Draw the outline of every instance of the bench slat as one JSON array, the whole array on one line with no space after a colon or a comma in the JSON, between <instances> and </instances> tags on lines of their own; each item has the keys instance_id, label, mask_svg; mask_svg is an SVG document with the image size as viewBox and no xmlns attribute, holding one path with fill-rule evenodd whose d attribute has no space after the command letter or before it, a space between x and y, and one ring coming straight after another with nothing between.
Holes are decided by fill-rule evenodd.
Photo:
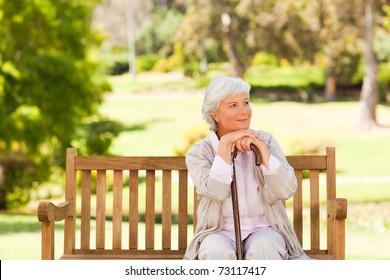
<instances>
[{"instance_id":1,"label":"bench slat","mask_svg":"<svg viewBox=\"0 0 390 280\"><path fill-rule=\"evenodd\" d=\"M91 204L91 172L89 171L83 171L82 174L82 179L81 202L81 248L84 249L89 249L90 247L90 224L91 216L90 218Z\"/></svg>"},{"instance_id":2,"label":"bench slat","mask_svg":"<svg viewBox=\"0 0 390 280\"><path fill-rule=\"evenodd\" d=\"M178 214L179 236L179 244L178 242L179 249L185 249L187 246L187 235L188 213L188 198L187 200L188 194L188 172L186 171L179 171L179 207Z\"/></svg>"},{"instance_id":3,"label":"bench slat","mask_svg":"<svg viewBox=\"0 0 390 280\"><path fill-rule=\"evenodd\" d=\"M286 157L289 163L294 169L311 170L313 169L324 170L327 168L327 163L326 156L322 155L309 155L305 156L288 156Z\"/></svg>"},{"instance_id":4,"label":"bench slat","mask_svg":"<svg viewBox=\"0 0 390 280\"><path fill-rule=\"evenodd\" d=\"M316 250L320 249L320 211L319 206L320 208L319 201L319 170L311 170L310 175L310 217L311 249Z\"/></svg>"},{"instance_id":5,"label":"bench slat","mask_svg":"<svg viewBox=\"0 0 390 280\"><path fill-rule=\"evenodd\" d=\"M106 207L106 171L98 170L97 174L96 203L96 249L105 249L105 229Z\"/></svg>"},{"instance_id":6,"label":"bench slat","mask_svg":"<svg viewBox=\"0 0 390 280\"><path fill-rule=\"evenodd\" d=\"M113 183L113 215L112 219L113 225L113 248L116 249L120 249L122 246L121 241L122 243L122 196L123 176L123 172L120 170L115 170L114 172Z\"/></svg>"},{"instance_id":7,"label":"bench slat","mask_svg":"<svg viewBox=\"0 0 390 280\"><path fill-rule=\"evenodd\" d=\"M171 237L172 215L172 172L164 169L162 180L163 187L163 191L162 198L163 196L162 206L163 210L162 211L162 247L164 250L171 249Z\"/></svg>"},{"instance_id":8,"label":"bench slat","mask_svg":"<svg viewBox=\"0 0 390 280\"><path fill-rule=\"evenodd\" d=\"M300 243L302 244L303 238L303 217L302 208L303 204L302 199L302 170L295 170L295 175L297 179L298 184L297 189L293 196L293 223L295 232Z\"/></svg>"},{"instance_id":9,"label":"bench slat","mask_svg":"<svg viewBox=\"0 0 390 280\"><path fill-rule=\"evenodd\" d=\"M327 201L333 201L336 197L336 180L335 151L335 147L329 147L326 149L327 159L327 171L326 175L327 185ZM327 223L327 246L330 254L335 255L336 245L336 240L337 236L335 234L335 222L332 218L328 216Z\"/></svg>"},{"instance_id":10,"label":"bench slat","mask_svg":"<svg viewBox=\"0 0 390 280\"><path fill-rule=\"evenodd\" d=\"M75 167L76 170L187 170L184 157L137 157L115 156L76 156Z\"/></svg>"},{"instance_id":11,"label":"bench slat","mask_svg":"<svg viewBox=\"0 0 390 280\"><path fill-rule=\"evenodd\" d=\"M94 250L84 250L76 249L73 254L65 255L60 259L123 259L160 259L164 260L175 259L182 259L184 255L185 251L183 250L107 250L109 249L101 250L98 249Z\"/></svg>"},{"instance_id":12,"label":"bench slat","mask_svg":"<svg viewBox=\"0 0 390 280\"><path fill-rule=\"evenodd\" d=\"M155 172L149 169L146 173L146 196L145 219L145 245L146 249L154 249L154 245L155 213Z\"/></svg>"},{"instance_id":13,"label":"bench slat","mask_svg":"<svg viewBox=\"0 0 390 280\"><path fill-rule=\"evenodd\" d=\"M138 182L139 178L138 171L136 170L131 170L129 173L130 177L129 182L129 234L129 248L132 249L136 249L138 246L138 217L139 213L138 206Z\"/></svg>"}]
</instances>

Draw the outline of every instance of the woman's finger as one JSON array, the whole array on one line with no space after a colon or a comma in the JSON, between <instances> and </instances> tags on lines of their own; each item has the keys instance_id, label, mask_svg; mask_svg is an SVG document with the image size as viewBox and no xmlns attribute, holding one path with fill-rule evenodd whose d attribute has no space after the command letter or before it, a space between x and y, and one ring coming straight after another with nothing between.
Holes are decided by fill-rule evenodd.
<instances>
[{"instance_id":1,"label":"woman's finger","mask_svg":"<svg viewBox=\"0 0 390 280\"><path fill-rule=\"evenodd\" d=\"M252 149L250 147L251 143L255 140L251 139L253 138L247 137L243 139L244 143L245 150L248 151Z\"/></svg>"},{"instance_id":2,"label":"woman's finger","mask_svg":"<svg viewBox=\"0 0 390 280\"><path fill-rule=\"evenodd\" d=\"M242 143L240 142L242 142L242 138L238 139L235 143L236 149L239 151L243 151Z\"/></svg>"}]
</instances>

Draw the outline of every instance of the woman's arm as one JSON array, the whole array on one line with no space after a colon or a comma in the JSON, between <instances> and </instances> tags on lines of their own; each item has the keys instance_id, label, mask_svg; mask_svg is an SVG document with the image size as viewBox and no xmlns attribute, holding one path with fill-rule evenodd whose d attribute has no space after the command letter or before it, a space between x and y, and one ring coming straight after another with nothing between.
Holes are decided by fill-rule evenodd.
<instances>
[{"instance_id":1,"label":"woman's arm","mask_svg":"<svg viewBox=\"0 0 390 280\"><path fill-rule=\"evenodd\" d=\"M200 144L196 144L186 153L186 163L191 177L195 185L198 194L212 200L222 201L229 197L230 193L230 185L231 179L226 178L222 179L214 178L209 175L215 163L215 158L213 152L205 150L204 146Z\"/></svg>"},{"instance_id":2,"label":"woman's arm","mask_svg":"<svg viewBox=\"0 0 390 280\"><path fill-rule=\"evenodd\" d=\"M297 186L297 181L295 175L294 170L289 164L280 146L276 140L271 134L265 142L267 146L270 153L280 161L280 165L278 169L273 173L269 175L263 173L265 182L264 183L264 196L267 203L273 203L278 200L285 200L290 198L295 193Z\"/></svg>"}]
</instances>

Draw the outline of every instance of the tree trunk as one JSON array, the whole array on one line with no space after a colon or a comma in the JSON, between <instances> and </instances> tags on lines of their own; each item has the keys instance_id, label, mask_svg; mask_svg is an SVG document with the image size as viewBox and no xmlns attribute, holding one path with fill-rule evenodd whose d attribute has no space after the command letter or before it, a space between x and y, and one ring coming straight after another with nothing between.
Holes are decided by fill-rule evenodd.
<instances>
[{"instance_id":1,"label":"tree trunk","mask_svg":"<svg viewBox=\"0 0 390 280\"><path fill-rule=\"evenodd\" d=\"M2 190L0 190L0 210L5 210L6 208L6 193Z\"/></svg>"},{"instance_id":2,"label":"tree trunk","mask_svg":"<svg viewBox=\"0 0 390 280\"><path fill-rule=\"evenodd\" d=\"M221 15L221 20L224 44L227 49L226 50L227 55L232 66L232 71L234 76L238 77L243 78L247 68L245 62L241 61L240 60L239 52L237 48L237 40L240 36L236 36L235 31L238 31L232 29L232 19L228 12L223 12ZM214 3L214 8L217 10L227 10L221 6L216 0Z\"/></svg>"},{"instance_id":3,"label":"tree trunk","mask_svg":"<svg viewBox=\"0 0 390 280\"><path fill-rule=\"evenodd\" d=\"M325 97L325 101L332 101L336 100L337 79L336 75L335 68L332 64L328 67L326 80Z\"/></svg>"},{"instance_id":4,"label":"tree trunk","mask_svg":"<svg viewBox=\"0 0 390 280\"><path fill-rule=\"evenodd\" d=\"M229 59L232 64L232 65L234 76L238 77L243 78L244 74L245 74L246 68L239 58L239 54L234 40L231 35L229 31L226 35L227 45L228 51L227 49L227 54Z\"/></svg>"},{"instance_id":5,"label":"tree trunk","mask_svg":"<svg viewBox=\"0 0 390 280\"><path fill-rule=\"evenodd\" d=\"M2 210L6 209L6 194L4 186L5 176L3 167L0 164L0 210Z\"/></svg>"},{"instance_id":6,"label":"tree trunk","mask_svg":"<svg viewBox=\"0 0 390 280\"><path fill-rule=\"evenodd\" d=\"M369 129L373 128L377 126L376 117L376 106L378 102L378 83L377 79L378 71L378 62L375 55L373 47L374 19L374 7L373 0L367 0L365 10L365 40L364 44L365 46L364 50L365 60L365 76L363 82L360 98L359 105L359 116L358 123L359 127L365 129Z\"/></svg>"}]
</instances>

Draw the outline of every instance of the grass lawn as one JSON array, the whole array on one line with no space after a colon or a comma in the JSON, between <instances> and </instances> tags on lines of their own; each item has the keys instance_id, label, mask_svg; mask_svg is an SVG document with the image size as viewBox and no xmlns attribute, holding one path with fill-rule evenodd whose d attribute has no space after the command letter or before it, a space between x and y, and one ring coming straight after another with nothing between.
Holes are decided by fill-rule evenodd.
<instances>
[{"instance_id":1,"label":"grass lawn","mask_svg":"<svg viewBox=\"0 0 390 280\"><path fill-rule=\"evenodd\" d=\"M41 231L40 224L35 216L12 215L0 214L0 259L5 260L36 260L41 258ZM55 232L55 258L58 259L63 253L64 243L63 245L64 235L63 231L64 227L64 222L57 222ZM106 230L105 232L106 238L105 248L112 248L112 223L106 220ZM161 224L156 224L155 239L155 244L156 248L162 248L162 229ZM178 249L178 227L174 224L172 227L172 249ZM142 222L139 227L138 243L140 248L145 248L144 224ZM123 248L128 248L128 235L124 234L128 231L128 223L123 221L122 230L123 234L122 239ZM91 248L95 247L95 224L93 220L91 223ZM79 220L76 224L76 236L80 237L80 225ZM193 230L192 226L188 226L188 236L191 238ZM80 240L76 238L76 246L80 247Z\"/></svg>"}]
</instances>

